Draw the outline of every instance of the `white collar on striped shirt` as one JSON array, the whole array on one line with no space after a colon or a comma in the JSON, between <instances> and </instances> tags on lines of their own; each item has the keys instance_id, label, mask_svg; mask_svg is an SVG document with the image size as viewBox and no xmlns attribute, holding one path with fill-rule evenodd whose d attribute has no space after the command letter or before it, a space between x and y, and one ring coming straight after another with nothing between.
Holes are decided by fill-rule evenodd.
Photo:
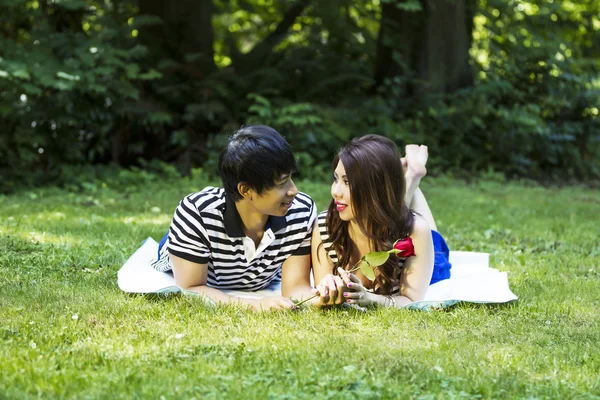
<instances>
[{"instance_id":1,"label":"white collar on striped shirt","mask_svg":"<svg viewBox=\"0 0 600 400\"><path fill-rule=\"evenodd\" d=\"M245 237L246 235L243 229L243 224L234 202L225 194L226 200L223 211L224 227L226 232L229 237ZM271 229L275 233L287 226L287 220L285 216L281 217L280 216L269 216L265 230Z\"/></svg>"},{"instance_id":2,"label":"white collar on striped shirt","mask_svg":"<svg viewBox=\"0 0 600 400\"><path fill-rule=\"evenodd\" d=\"M266 248L272 244L275 239L275 235L270 228L267 228L260 243L258 247L256 247L254 241L248 237L243 237L243 242L245 253L246 262L250 262L266 249Z\"/></svg>"}]
</instances>

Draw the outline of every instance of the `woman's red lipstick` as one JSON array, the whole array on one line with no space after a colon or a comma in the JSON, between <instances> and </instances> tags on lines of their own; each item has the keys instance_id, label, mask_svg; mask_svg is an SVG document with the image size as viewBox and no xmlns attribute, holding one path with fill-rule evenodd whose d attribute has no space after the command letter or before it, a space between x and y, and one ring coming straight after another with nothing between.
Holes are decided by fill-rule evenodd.
<instances>
[{"instance_id":1,"label":"woman's red lipstick","mask_svg":"<svg viewBox=\"0 0 600 400\"><path fill-rule=\"evenodd\" d=\"M347 206L348 205L335 201L336 209L338 212L342 212Z\"/></svg>"}]
</instances>

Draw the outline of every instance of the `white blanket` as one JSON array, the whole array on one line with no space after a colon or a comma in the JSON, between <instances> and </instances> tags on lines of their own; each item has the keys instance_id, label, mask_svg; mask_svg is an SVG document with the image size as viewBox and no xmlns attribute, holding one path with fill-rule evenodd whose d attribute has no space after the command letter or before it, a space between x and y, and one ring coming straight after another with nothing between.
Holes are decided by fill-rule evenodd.
<instances>
[{"instance_id":1,"label":"white blanket","mask_svg":"<svg viewBox=\"0 0 600 400\"><path fill-rule=\"evenodd\" d=\"M505 303L518 299L511 291L508 284L507 273L489 267L489 255L485 253L450 251L450 260L452 264L451 278L431 285L428 290L424 300L408 304L406 308L418 309L445 308L458 302L489 303ZM121 290L131 293L167 293L179 291L171 274L155 271L149 263L157 255L158 243L149 237L144 243L126 262L118 272L118 285ZM229 294L251 298L259 298L280 293L276 291L263 290L255 292L228 291Z\"/></svg>"}]
</instances>

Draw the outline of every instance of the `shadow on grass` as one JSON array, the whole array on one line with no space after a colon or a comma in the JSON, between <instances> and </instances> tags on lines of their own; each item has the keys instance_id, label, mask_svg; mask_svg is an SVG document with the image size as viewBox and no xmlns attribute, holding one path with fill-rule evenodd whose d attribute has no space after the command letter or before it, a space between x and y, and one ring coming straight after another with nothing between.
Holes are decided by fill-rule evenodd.
<instances>
[{"instance_id":1,"label":"shadow on grass","mask_svg":"<svg viewBox=\"0 0 600 400\"><path fill-rule=\"evenodd\" d=\"M183 298L185 296L181 292L163 293L149 293L145 294L137 293L130 293L122 292L128 298L141 298L148 301L150 303L160 303L168 301L172 301L174 300Z\"/></svg>"},{"instance_id":2,"label":"shadow on grass","mask_svg":"<svg viewBox=\"0 0 600 400\"><path fill-rule=\"evenodd\" d=\"M461 310L480 310L482 309L487 311L490 313L497 313L499 312L513 310L519 307L519 300L516 300L505 303L474 303L462 301L454 304L450 306L443 309L438 309L434 311L451 311L460 309Z\"/></svg>"}]
</instances>

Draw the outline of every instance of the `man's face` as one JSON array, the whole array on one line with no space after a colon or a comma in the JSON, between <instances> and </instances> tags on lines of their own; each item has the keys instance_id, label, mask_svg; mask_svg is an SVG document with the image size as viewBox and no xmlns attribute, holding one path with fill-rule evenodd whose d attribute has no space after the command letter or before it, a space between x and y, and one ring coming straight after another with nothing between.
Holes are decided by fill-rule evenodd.
<instances>
[{"instance_id":1,"label":"man's face","mask_svg":"<svg viewBox=\"0 0 600 400\"><path fill-rule=\"evenodd\" d=\"M292 173L287 173L281 175L275 179L275 186L272 187L264 191L259 195L257 194L253 203L254 207L263 214L277 216L285 216L292 205L294 199L298 192L297 188L292 179Z\"/></svg>"}]
</instances>

